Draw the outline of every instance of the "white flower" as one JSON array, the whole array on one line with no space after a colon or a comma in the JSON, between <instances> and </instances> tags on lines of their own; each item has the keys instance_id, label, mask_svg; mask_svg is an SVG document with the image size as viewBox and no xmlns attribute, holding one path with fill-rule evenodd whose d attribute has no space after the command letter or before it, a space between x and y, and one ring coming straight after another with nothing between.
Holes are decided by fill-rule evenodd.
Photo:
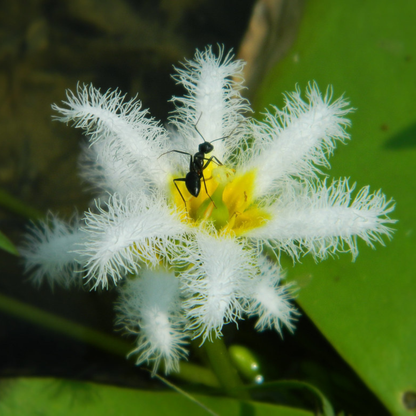
<instances>
[{"instance_id":1,"label":"white flower","mask_svg":"<svg viewBox=\"0 0 416 416\"><path fill-rule=\"evenodd\" d=\"M297 313L289 301L294 297L293 286L281 284L283 274L279 266L266 259L262 252L265 244L275 250L277 262L283 251L295 259L310 252L317 260L341 251L357 255L357 236L371 246L392 232L388 225L394 221L387 216L395 207L380 191L371 194L367 186L353 196L354 185L349 185L347 179L334 180L330 185L320 179L322 167L330 167L327 159L338 142L344 143L349 137L345 130L349 124L347 102L341 98L331 103L331 94L321 95L315 84L310 85L304 102L298 91L287 95L285 108L267 114L263 122L246 117L250 104L241 97L243 61L235 61L221 50L217 57L209 47L179 69L174 79L186 88L186 96L171 99L175 105L169 130L151 119L137 100L126 101L118 91L102 94L92 86L78 86L76 95L70 92L64 108L53 106L61 115L58 119L84 129L89 141L81 159L82 175L103 193L105 202L96 201L97 210L86 212L82 224L71 231L69 226L61 226L71 237L69 244L53 244L63 239L57 223L50 229L45 226L32 237L31 248L24 252L28 267L38 267L35 277L53 279L53 271L65 271L66 278L78 271L74 264L82 266L85 278L96 287L106 287L134 274L122 287L119 306L119 324L125 324L129 331L138 332L138 362L153 362L156 369L163 358L167 371L177 368L178 360L185 355L184 337L200 337L202 341L221 336L223 325L248 316L258 316L258 330L273 328L281 333L283 325L292 331ZM62 249L62 255L55 255L53 269L48 264L47 253Z\"/></svg>"}]
</instances>

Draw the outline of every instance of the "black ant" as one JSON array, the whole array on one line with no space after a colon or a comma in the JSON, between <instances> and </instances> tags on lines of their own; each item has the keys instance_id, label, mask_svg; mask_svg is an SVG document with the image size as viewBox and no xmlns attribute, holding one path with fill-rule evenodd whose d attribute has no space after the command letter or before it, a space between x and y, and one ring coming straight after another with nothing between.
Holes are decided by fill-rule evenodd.
<instances>
[{"instance_id":1,"label":"black ant","mask_svg":"<svg viewBox=\"0 0 416 416\"><path fill-rule=\"evenodd\" d=\"M215 204L208 192L205 178L203 172L209 165L211 162L215 162L219 166L223 164L214 156L208 158L204 157L215 149L212 142L224 139L224 137L207 142L197 128L197 125L201 116L200 116L195 127L196 130L203 140L203 143L200 144L197 152L193 155L187 152L177 150L173 150L166 152L159 156L160 157L166 154L174 152L191 156L190 157L189 173L188 171L185 178L180 178L172 179L186 207L186 202L176 182L184 182L189 193L194 197L198 197L201 189L201 178L203 181L206 193L215 206Z\"/></svg>"}]
</instances>

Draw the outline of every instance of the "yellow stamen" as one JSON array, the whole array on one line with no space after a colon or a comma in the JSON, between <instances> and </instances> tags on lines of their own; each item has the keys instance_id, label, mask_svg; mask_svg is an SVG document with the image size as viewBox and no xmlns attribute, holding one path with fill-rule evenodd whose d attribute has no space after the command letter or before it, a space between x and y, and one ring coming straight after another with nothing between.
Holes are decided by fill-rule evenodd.
<instances>
[{"instance_id":1,"label":"yellow stamen","mask_svg":"<svg viewBox=\"0 0 416 416\"><path fill-rule=\"evenodd\" d=\"M186 202L187 211L185 211L184 203L173 182L171 188L175 205L184 210L183 220L199 226L203 222L209 221L214 224L215 228L224 232L240 235L251 229L263 226L270 218L270 214L264 209L259 207L253 199L253 192L255 184L256 174L255 170L238 175L231 169L224 166L217 166L212 162L204 171L205 182L208 192L208 196L201 178L201 190L199 195L196 199L187 191L185 182L176 182Z\"/></svg>"}]
</instances>

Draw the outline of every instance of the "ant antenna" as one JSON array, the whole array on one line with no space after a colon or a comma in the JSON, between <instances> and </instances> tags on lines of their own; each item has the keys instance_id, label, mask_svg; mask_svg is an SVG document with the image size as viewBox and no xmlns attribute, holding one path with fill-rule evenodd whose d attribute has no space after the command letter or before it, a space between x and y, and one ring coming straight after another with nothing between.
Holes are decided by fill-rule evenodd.
<instances>
[{"instance_id":1,"label":"ant antenna","mask_svg":"<svg viewBox=\"0 0 416 416\"><path fill-rule=\"evenodd\" d=\"M228 135L212 140L210 143L214 143L212 142L223 140L231 136L235 131L241 123L241 122L237 124L234 128Z\"/></svg>"},{"instance_id":2,"label":"ant antenna","mask_svg":"<svg viewBox=\"0 0 416 416\"><path fill-rule=\"evenodd\" d=\"M223 140L232 135L242 122L240 121L228 135L215 139L209 142L210 143L214 143L212 142ZM197 126L198 125L203 113L201 112L195 125L194 126L195 129L205 144L206 140L198 129Z\"/></svg>"},{"instance_id":3,"label":"ant antenna","mask_svg":"<svg viewBox=\"0 0 416 416\"><path fill-rule=\"evenodd\" d=\"M230 136L228 135L229 136L224 136L222 137L211 141L210 143L212 143L216 141L223 140L228 137ZM232 134L231 132L230 135Z\"/></svg>"},{"instance_id":4,"label":"ant antenna","mask_svg":"<svg viewBox=\"0 0 416 416\"><path fill-rule=\"evenodd\" d=\"M206 141L203 136L201 132L198 130L197 125L198 125L203 113L201 112L195 125L194 126L195 129L205 144Z\"/></svg>"}]
</instances>

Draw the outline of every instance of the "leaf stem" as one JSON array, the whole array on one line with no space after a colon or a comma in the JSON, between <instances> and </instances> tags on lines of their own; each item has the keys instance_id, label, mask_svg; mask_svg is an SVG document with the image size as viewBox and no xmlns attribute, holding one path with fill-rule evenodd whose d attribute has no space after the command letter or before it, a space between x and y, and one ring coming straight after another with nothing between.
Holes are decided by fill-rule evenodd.
<instances>
[{"instance_id":1,"label":"leaf stem","mask_svg":"<svg viewBox=\"0 0 416 416\"><path fill-rule=\"evenodd\" d=\"M226 347L222 339L215 337L213 341L206 341L203 346L206 352L211 365L212 369L226 393L231 397L243 400L250 400L249 392L245 389L236 369L233 365Z\"/></svg>"}]
</instances>

